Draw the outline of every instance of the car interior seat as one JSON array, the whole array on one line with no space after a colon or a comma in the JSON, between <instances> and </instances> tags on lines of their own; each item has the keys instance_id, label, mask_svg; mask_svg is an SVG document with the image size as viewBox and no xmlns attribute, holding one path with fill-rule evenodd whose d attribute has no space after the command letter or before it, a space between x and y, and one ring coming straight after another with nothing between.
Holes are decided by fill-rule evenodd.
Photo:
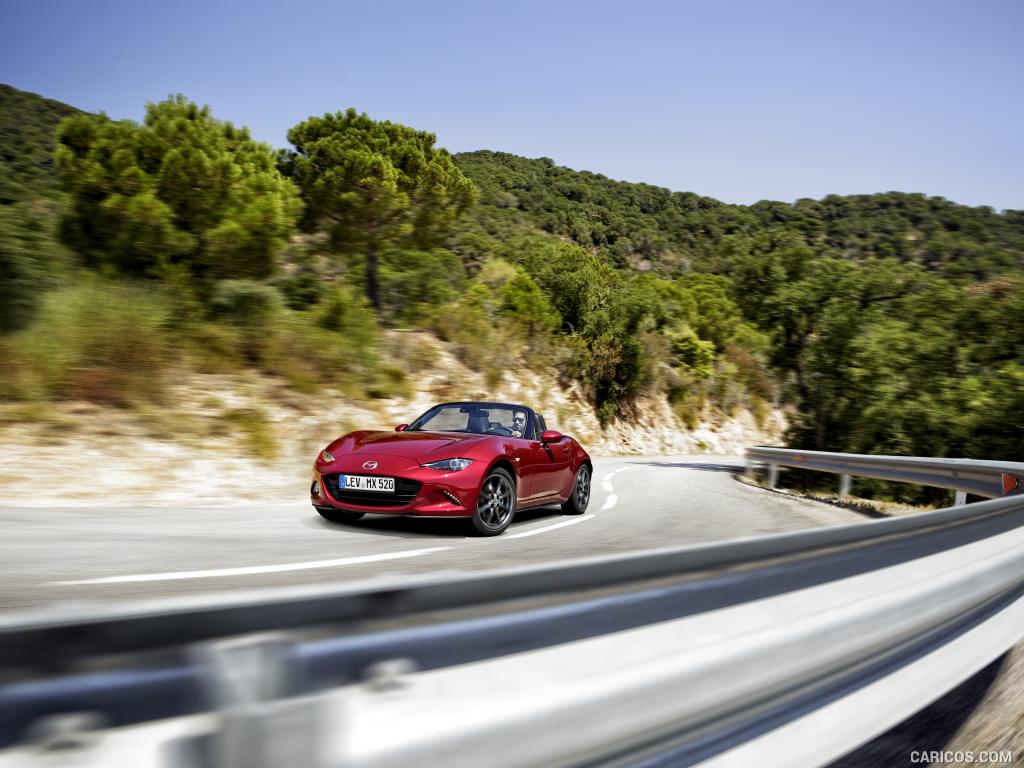
<instances>
[{"instance_id":1,"label":"car interior seat","mask_svg":"<svg viewBox=\"0 0 1024 768\"><path fill-rule=\"evenodd\" d=\"M469 413L467 428L469 432L482 434L486 433L490 427L488 411L483 410L476 410Z\"/></svg>"}]
</instances>

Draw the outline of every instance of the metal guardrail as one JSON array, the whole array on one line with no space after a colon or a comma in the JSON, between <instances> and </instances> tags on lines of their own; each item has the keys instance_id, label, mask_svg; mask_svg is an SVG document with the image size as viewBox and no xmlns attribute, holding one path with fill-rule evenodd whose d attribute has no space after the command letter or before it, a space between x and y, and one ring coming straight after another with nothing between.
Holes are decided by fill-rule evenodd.
<instances>
[{"instance_id":1,"label":"metal guardrail","mask_svg":"<svg viewBox=\"0 0 1024 768\"><path fill-rule=\"evenodd\" d=\"M773 467L780 466L813 470L838 474L846 478L840 485L840 496L849 495L849 477L854 476L953 489L962 494L957 503L963 503L963 494L969 493L986 498L992 498L1024 492L1024 463L965 459L846 454L758 446L746 449L747 462L759 461ZM770 478L770 484L774 487L777 476L774 472Z\"/></svg>"},{"instance_id":2,"label":"metal guardrail","mask_svg":"<svg viewBox=\"0 0 1024 768\"><path fill-rule=\"evenodd\" d=\"M1024 497L1012 496L917 515L731 542L474 575L442 575L412 583L385 581L353 589L275 590L254 596L167 602L95 610L87 615L37 614L0 622L0 653L8 672L0 697L0 766L36 753L19 743L61 714L114 727L88 743L102 766L117 764L109 755L151 751L166 766L428 766L634 764L823 765L895 724L997 658L1024 635ZM867 465L880 457L847 457L825 471L909 472L905 463ZM803 460L773 452L772 459L806 466L807 451ZM806 737L825 723L828 739ZM999 472L1016 466L979 462ZM828 459L815 453L816 469Z\"/></svg>"}]
</instances>

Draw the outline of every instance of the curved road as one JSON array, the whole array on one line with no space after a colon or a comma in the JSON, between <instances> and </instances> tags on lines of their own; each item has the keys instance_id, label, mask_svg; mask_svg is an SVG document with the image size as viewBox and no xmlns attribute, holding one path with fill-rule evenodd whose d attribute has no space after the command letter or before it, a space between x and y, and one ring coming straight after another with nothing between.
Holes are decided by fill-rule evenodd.
<instances>
[{"instance_id":1,"label":"curved road","mask_svg":"<svg viewBox=\"0 0 1024 768\"><path fill-rule=\"evenodd\" d=\"M373 516L352 525L327 524L304 500L275 505L174 508L0 509L3 534L0 546L4 575L0 588L0 611L20 610L69 601L149 598L272 586L359 580L389 575L505 567L759 535L811 527L861 522L864 517L844 509L776 494L738 483L733 475L742 469L741 458L701 457L597 458L591 505L586 516L563 516L557 508L522 513L500 538L467 537L460 521Z\"/></svg>"},{"instance_id":2,"label":"curved road","mask_svg":"<svg viewBox=\"0 0 1024 768\"><path fill-rule=\"evenodd\" d=\"M370 517L348 527L324 522L303 499L281 504L178 508L0 508L1 613L60 604L74 612L84 602L135 599L308 583L353 582L374 577L461 570L471 571L768 534L811 527L864 522L862 515L841 508L777 494L735 481L744 463L736 457L595 458L595 479L589 512L581 517L563 516L557 508L521 514L503 536L485 539L466 536L460 521ZM1024 665L1018 650L901 725L838 762L833 768L904 766L910 750L925 748L970 749L1021 748L1019 695Z\"/></svg>"}]
</instances>

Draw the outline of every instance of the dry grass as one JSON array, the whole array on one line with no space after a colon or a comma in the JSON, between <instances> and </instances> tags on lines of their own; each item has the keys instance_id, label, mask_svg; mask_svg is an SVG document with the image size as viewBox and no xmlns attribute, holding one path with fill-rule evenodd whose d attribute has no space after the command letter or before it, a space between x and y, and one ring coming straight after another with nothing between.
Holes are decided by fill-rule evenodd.
<instances>
[{"instance_id":1,"label":"dry grass","mask_svg":"<svg viewBox=\"0 0 1024 768\"><path fill-rule=\"evenodd\" d=\"M863 499L851 496L847 497L840 497L837 493L811 492L806 493L791 489L777 487L774 492L816 501L847 509L871 518L904 516L910 514L931 511L938 508L933 506L920 506L888 501L883 501L871 499ZM741 482L767 490L767 485L759 480L752 479L744 475L737 475L737 479Z\"/></svg>"},{"instance_id":2,"label":"dry grass","mask_svg":"<svg viewBox=\"0 0 1024 768\"><path fill-rule=\"evenodd\" d=\"M73 422L67 415L56 409L49 402L35 400L9 404L0 408L0 425L14 424L26 422L58 427L67 427Z\"/></svg>"},{"instance_id":3,"label":"dry grass","mask_svg":"<svg viewBox=\"0 0 1024 768\"><path fill-rule=\"evenodd\" d=\"M264 461L270 461L278 457L280 447L271 423L262 409L256 408L237 408L222 412L221 421L237 433L241 433L244 439L245 455L255 457Z\"/></svg>"},{"instance_id":4,"label":"dry grass","mask_svg":"<svg viewBox=\"0 0 1024 768\"><path fill-rule=\"evenodd\" d=\"M88 279L79 284L46 294L34 325L5 340L6 369L0 377L0 396L25 400L64 399L83 400L103 405L124 406L158 401L162 396L172 349L167 329L171 311L170 301L161 292L148 288Z\"/></svg>"},{"instance_id":5,"label":"dry grass","mask_svg":"<svg viewBox=\"0 0 1024 768\"><path fill-rule=\"evenodd\" d=\"M394 332L388 336L386 347L390 361L400 361L405 370L411 373L416 373L430 369L437 365L438 357L438 352L434 345L424 341L424 334L416 334L405 332Z\"/></svg>"},{"instance_id":6,"label":"dry grass","mask_svg":"<svg viewBox=\"0 0 1024 768\"><path fill-rule=\"evenodd\" d=\"M837 494L811 493L805 495L805 497L851 510L869 517L894 517L923 512L931 511L938 508L933 506L918 506L895 502L851 497L841 498Z\"/></svg>"}]
</instances>

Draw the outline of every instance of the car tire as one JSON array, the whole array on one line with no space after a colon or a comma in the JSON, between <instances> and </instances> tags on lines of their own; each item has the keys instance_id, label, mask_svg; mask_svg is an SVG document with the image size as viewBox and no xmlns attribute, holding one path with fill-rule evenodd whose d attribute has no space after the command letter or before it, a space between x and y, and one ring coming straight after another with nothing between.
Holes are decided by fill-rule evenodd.
<instances>
[{"instance_id":1,"label":"car tire","mask_svg":"<svg viewBox=\"0 0 1024 768\"><path fill-rule=\"evenodd\" d=\"M579 515L585 513L589 503L591 492L591 472L588 464L582 464L577 471L569 498L562 505L562 513Z\"/></svg>"},{"instance_id":2,"label":"car tire","mask_svg":"<svg viewBox=\"0 0 1024 768\"><path fill-rule=\"evenodd\" d=\"M317 511L323 518L331 522L338 523L352 523L357 521L363 517L365 513L344 511L331 508L323 508L317 507Z\"/></svg>"},{"instance_id":3,"label":"car tire","mask_svg":"<svg viewBox=\"0 0 1024 768\"><path fill-rule=\"evenodd\" d=\"M511 474L503 468L497 467L489 472L482 482L476 509L469 521L471 532L479 536L499 536L507 528L515 514L517 502L516 493L516 486Z\"/></svg>"}]
</instances>

